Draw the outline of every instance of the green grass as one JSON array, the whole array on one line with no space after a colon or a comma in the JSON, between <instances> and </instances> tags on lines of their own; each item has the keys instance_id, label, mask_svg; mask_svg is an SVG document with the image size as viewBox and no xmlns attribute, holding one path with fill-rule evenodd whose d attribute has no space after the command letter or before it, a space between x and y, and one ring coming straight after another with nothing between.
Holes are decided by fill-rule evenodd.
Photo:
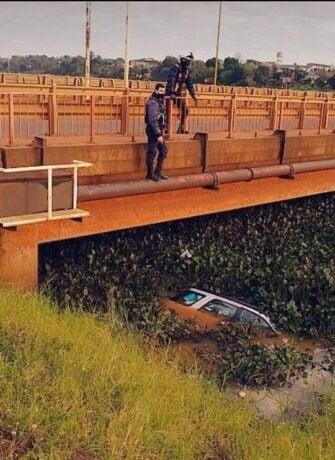
<instances>
[{"instance_id":1,"label":"green grass","mask_svg":"<svg viewBox=\"0 0 335 460\"><path fill-rule=\"evenodd\" d=\"M277 424L261 420L244 401L231 401L213 385L198 375L182 374L167 351L159 352L145 348L139 336L119 330L115 324L100 322L93 315L64 311L60 313L45 299L31 294L19 294L7 291L0 291L0 430L16 431L18 440L33 436L35 441L33 449L26 454L27 458L68 459L72 453L79 450L103 459L198 459L286 459L335 459L335 396L329 403L325 415L312 417L303 424L289 422Z\"/></svg>"}]
</instances>

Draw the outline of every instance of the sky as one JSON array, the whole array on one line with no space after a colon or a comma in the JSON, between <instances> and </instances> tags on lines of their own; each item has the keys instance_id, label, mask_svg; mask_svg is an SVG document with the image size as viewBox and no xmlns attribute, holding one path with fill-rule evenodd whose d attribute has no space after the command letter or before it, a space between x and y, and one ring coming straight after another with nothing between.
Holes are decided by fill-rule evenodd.
<instances>
[{"instance_id":1,"label":"sky","mask_svg":"<svg viewBox=\"0 0 335 460\"><path fill-rule=\"evenodd\" d=\"M276 52L283 52L283 63L305 64L309 62L335 64L335 2L314 1L310 2L232 1L223 1L219 53L219 57L234 56L238 53L242 59L255 59L261 61L276 61ZM168 55L178 56L192 51L196 59L205 60L215 55L219 9L219 1L164 1L166 2L136 1L130 2L130 40L129 59L136 59L150 57L161 60ZM49 1L10 2L0 1L0 56L36 54L44 54L49 56L76 55L85 55L85 14L86 2L80 1L73 2ZM93 1L91 5L92 13L91 40L91 51L106 58L124 57L124 46L126 1L105 2Z\"/></svg>"}]
</instances>

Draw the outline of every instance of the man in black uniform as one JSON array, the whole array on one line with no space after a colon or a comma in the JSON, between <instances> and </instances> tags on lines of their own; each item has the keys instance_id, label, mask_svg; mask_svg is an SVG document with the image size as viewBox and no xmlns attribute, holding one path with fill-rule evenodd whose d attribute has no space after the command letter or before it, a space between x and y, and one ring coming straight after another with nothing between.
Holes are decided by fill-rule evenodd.
<instances>
[{"instance_id":1,"label":"man in black uniform","mask_svg":"<svg viewBox=\"0 0 335 460\"><path fill-rule=\"evenodd\" d=\"M172 98L174 103L180 110L180 124L177 133L187 134L188 132L186 124L188 113L188 108L185 101L186 93L186 88L193 99L196 100L195 92L191 78L190 64L194 59L192 52L188 56L180 57L179 64L174 65L169 74L166 89L166 95Z\"/></svg>"},{"instance_id":2,"label":"man in black uniform","mask_svg":"<svg viewBox=\"0 0 335 460\"><path fill-rule=\"evenodd\" d=\"M168 149L164 139L164 133L166 122L166 114L164 98L165 92L165 86L161 83L157 83L154 92L148 100L145 109L145 113L146 133L148 138L147 159L147 174L146 179L155 181L159 181L161 179L169 179L162 171L163 164L168 152ZM154 162L157 152L158 150L158 156L156 169L154 171Z\"/></svg>"}]
</instances>

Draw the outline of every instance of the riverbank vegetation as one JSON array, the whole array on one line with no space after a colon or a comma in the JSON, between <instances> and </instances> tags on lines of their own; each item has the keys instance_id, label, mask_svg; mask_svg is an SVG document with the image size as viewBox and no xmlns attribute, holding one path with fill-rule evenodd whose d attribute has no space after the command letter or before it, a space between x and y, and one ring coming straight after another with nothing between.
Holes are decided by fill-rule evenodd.
<instances>
[{"instance_id":1,"label":"riverbank vegetation","mask_svg":"<svg viewBox=\"0 0 335 460\"><path fill-rule=\"evenodd\" d=\"M212 383L195 372L182 374L166 350L151 349L138 334L120 329L113 319L103 321L93 314L80 311L61 310L44 298L31 294L22 295L7 291L0 291L0 367L1 371L0 416L0 457L8 458L133 459L137 458L156 459L246 459L332 459L335 451L335 396L330 395L323 412L301 420L277 423L260 418L244 400L232 401Z\"/></svg>"}]
</instances>

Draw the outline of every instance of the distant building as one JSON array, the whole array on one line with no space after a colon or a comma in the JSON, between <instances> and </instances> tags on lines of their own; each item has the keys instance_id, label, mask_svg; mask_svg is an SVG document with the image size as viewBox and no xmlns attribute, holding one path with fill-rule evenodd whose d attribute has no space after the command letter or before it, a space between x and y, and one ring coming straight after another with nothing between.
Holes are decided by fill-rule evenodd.
<instances>
[{"instance_id":1,"label":"distant building","mask_svg":"<svg viewBox=\"0 0 335 460\"><path fill-rule=\"evenodd\" d=\"M324 64L311 63L307 63L306 67L306 71L310 74L314 74L318 72L329 72L335 69L334 68L332 65Z\"/></svg>"},{"instance_id":2,"label":"distant building","mask_svg":"<svg viewBox=\"0 0 335 460\"><path fill-rule=\"evenodd\" d=\"M306 70L306 66L305 65L301 65L294 63L296 64L282 64L278 67L281 69L295 70L299 68L299 69Z\"/></svg>"},{"instance_id":3,"label":"distant building","mask_svg":"<svg viewBox=\"0 0 335 460\"><path fill-rule=\"evenodd\" d=\"M159 65L159 61L155 60L152 58L141 58L143 59L138 59L130 61L130 67L140 67L144 70L150 70L155 67Z\"/></svg>"},{"instance_id":4,"label":"distant building","mask_svg":"<svg viewBox=\"0 0 335 460\"><path fill-rule=\"evenodd\" d=\"M332 65L326 64L308 63L305 65L295 63L293 64L284 64L280 62L279 63L277 59L277 62L267 61L260 63L265 66L272 67L275 65L278 67L278 70L284 70L284 69L293 71L299 69L306 71L309 74L314 74L318 72L330 72L335 70L335 67Z\"/></svg>"},{"instance_id":5,"label":"distant building","mask_svg":"<svg viewBox=\"0 0 335 460\"><path fill-rule=\"evenodd\" d=\"M276 62L279 67L282 63L283 59L283 53L280 51L276 53Z\"/></svg>"},{"instance_id":6,"label":"distant building","mask_svg":"<svg viewBox=\"0 0 335 460\"><path fill-rule=\"evenodd\" d=\"M264 62L262 62L261 65L271 68L275 65L276 65L276 62L268 61Z\"/></svg>"},{"instance_id":7,"label":"distant building","mask_svg":"<svg viewBox=\"0 0 335 460\"><path fill-rule=\"evenodd\" d=\"M105 59L105 62L107 66L112 67L120 68L124 68L124 59L122 58L118 58L116 59Z\"/></svg>"},{"instance_id":8,"label":"distant building","mask_svg":"<svg viewBox=\"0 0 335 460\"><path fill-rule=\"evenodd\" d=\"M259 61L252 59L247 59L246 62L246 64L251 64L257 66L264 64L260 61Z\"/></svg>"},{"instance_id":9,"label":"distant building","mask_svg":"<svg viewBox=\"0 0 335 460\"><path fill-rule=\"evenodd\" d=\"M298 68L304 70L306 70L306 66L304 65L300 65L295 63L293 64L284 64L273 61L267 61L259 63L261 64L261 65L269 67L274 67L275 65L278 69L279 70L283 70L283 69L295 71Z\"/></svg>"}]
</instances>

